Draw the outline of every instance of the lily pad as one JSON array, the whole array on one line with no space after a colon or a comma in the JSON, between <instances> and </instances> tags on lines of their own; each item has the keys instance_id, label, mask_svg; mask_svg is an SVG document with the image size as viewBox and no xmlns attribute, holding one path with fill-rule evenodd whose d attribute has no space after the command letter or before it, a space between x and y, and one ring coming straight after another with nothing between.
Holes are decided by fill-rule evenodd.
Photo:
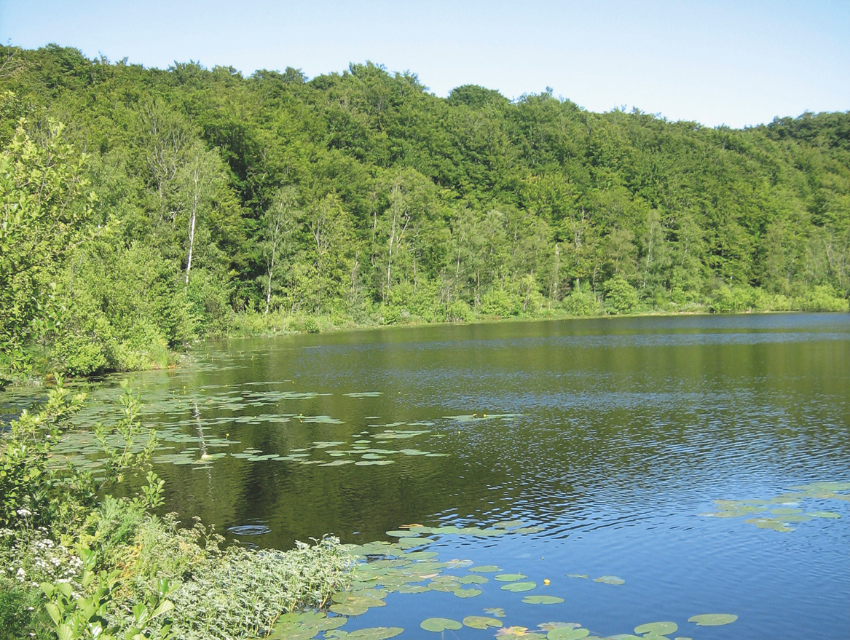
<instances>
[{"instance_id":1,"label":"lily pad","mask_svg":"<svg viewBox=\"0 0 850 640\"><path fill-rule=\"evenodd\" d=\"M527 604L539 605L540 604L547 605L556 604L564 602L564 599L556 596L540 595L536 595L524 597L522 601Z\"/></svg>"},{"instance_id":2,"label":"lily pad","mask_svg":"<svg viewBox=\"0 0 850 640\"><path fill-rule=\"evenodd\" d=\"M503 585L500 589L512 592L520 592L529 591L537 587L537 585L535 582L528 581L524 582L515 582Z\"/></svg>"},{"instance_id":3,"label":"lily pad","mask_svg":"<svg viewBox=\"0 0 850 640\"><path fill-rule=\"evenodd\" d=\"M521 580L527 577L526 575L522 574L501 574L494 577L495 581L506 582L511 582Z\"/></svg>"},{"instance_id":4,"label":"lily pad","mask_svg":"<svg viewBox=\"0 0 850 640\"><path fill-rule=\"evenodd\" d=\"M496 607L497 608L483 608L484 612L496 617L505 617L506 613L505 613L504 609Z\"/></svg>"},{"instance_id":5,"label":"lily pad","mask_svg":"<svg viewBox=\"0 0 850 640\"><path fill-rule=\"evenodd\" d=\"M495 565L482 565L469 568L469 571L473 573L495 573L503 570L501 568Z\"/></svg>"},{"instance_id":6,"label":"lily pad","mask_svg":"<svg viewBox=\"0 0 850 640\"><path fill-rule=\"evenodd\" d=\"M840 514L834 512L826 511L815 511L807 514L808 516L820 518L831 518L829 519L841 518Z\"/></svg>"},{"instance_id":7,"label":"lily pad","mask_svg":"<svg viewBox=\"0 0 850 640\"><path fill-rule=\"evenodd\" d=\"M482 590L474 588L462 589L464 588L459 588L452 591L453 595L460 598L468 598L477 596L483 594Z\"/></svg>"},{"instance_id":8,"label":"lily pad","mask_svg":"<svg viewBox=\"0 0 850 640\"><path fill-rule=\"evenodd\" d=\"M693 622L700 626L720 626L732 623L738 619L738 615L730 614L715 613L711 614L702 614L693 616L688 619L689 622Z\"/></svg>"},{"instance_id":9,"label":"lily pad","mask_svg":"<svg viewBox=\"0 0 850 640\"><path fill-rule=\"evenodd\" d=\"M393 530L391 531L387 531L386 535L399 538L417 537L419 534L412 532L408 530Z\"/></svg>"},{"instance_id":10,"label":"lily pad","mask_svg":"<svg viewBox=\"0 0 850 640\"><path fill-rule=\"evenodd\" d=\"M567 576L568 577L580 579L587 579L589 576L586 574L566 574Z\"/></svg>"},{"instance_id":11,"label":"lily pad","mask_svg":"<svg viewBox=\"0 0 850 640\"><path fill-rule=\"evenodd\" d=\"M657 622L644 624L639 626L634 629L635 633L643 635L644 634L649 634L657 636L662 635L667 635L673 633L678 630L678 626L675 622L669 621L664 621L662 622Z\"/></svg>"},{"instance_id":12,"label":"lily pad","mask_svg":"<svg viewBox=\"0 0 850 640\"><path fill-rule=\"evenodd\" d=\"M385 640L394 637L403 633L404 629L399 627L374 627L361 629L347 634L346 638L352 640Z\"/></svg>"},{"instance_id":13,"label":"lily pad","mask_svg":"<svg viewBox=\"0 0 850 640\"><path fill-rule=\"evenodd\" d=\"M616 585L620 585L624 584L624 580L616 576L606 575L607 576L602 576L593 580L595 582L603 583L607 584Z\"/></svg>"},{"instance_id":14,"label":"lily pad","mask_svg":"<svg viewBox=\"0 0 850 640\"><path fill-rule=\"evenodd\" d=\"M435 617L437 618L428 618L420 623L420 627L425 630L437 633L440 633L446 630L457 630L461 629L463 625L461 623L451 619Z\"/></svg>"},{"instance_id":15,"label":"lily pad","mask_svg":"<svg viewBox=\"0 0 850 640\"><path fill-rule=\"evenodd\" d=\"M579 640L588 636L589 634L589 630L584 628L575 628L571 627L561 627L550 630L547 635L547 640Z\"/></svg>"},{"instance_id":16,"label":"lily pad","mask_svg":"<svg viewBox=\"0 0 850 640\"><path fill-rule=\"evenodd\" d=\"M364 614L368 610L367 606L349 604L345 603L346 604L337 604L331 605L330 610L331 611L340 615L351 616L356 616Z\"/></svg>"},{"instance_id":17,"label":"lily pad","mask_svg":"<svg viewBox=\"0 0 850 640\"><path fill-rule=\"evenodd\" d=\"M485 630L490 627L497 628L504 626L500 620L483 616L467 616L462 621L465 626L475 629Z\"/></svg>"},{"instance_id":18,"label":"lily pad","mask_svg":"<svg viewBox=\"0 0 850 640\"><path fill-rule=\"evenodd\" d=\"M483 584L489 581L486 577L479 575L469 575L461 578L459 582L462 584Z\"/></svg>"}]
</instances>

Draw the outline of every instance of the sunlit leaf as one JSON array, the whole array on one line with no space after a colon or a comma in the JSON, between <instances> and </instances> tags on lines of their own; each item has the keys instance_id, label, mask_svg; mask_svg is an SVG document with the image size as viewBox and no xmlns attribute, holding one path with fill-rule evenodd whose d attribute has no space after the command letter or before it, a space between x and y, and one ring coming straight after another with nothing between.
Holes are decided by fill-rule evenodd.
<instances>
[{"instance_id":1,"label":"sunlit leaf","mask_svg":"<svg viewBox=\"0 0 850 640\"><path fill-rule=\"evenodd\" d=\"M721 626L735 622L738 618L738 616L733 614L714 613L712 614L702 614L693 616L688 619L689 622L695 623L699 626Z\"/></svg>"}]
</instances>

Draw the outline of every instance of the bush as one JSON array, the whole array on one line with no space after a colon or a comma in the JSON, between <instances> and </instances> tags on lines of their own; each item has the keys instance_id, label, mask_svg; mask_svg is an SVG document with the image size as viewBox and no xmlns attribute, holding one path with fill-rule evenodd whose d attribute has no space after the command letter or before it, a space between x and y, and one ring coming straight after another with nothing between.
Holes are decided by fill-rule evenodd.
<instances>
[{"instance_id":1,"label":"bush","mask_svg":"<svg viewBox=\"0 0 850 640\"><path fill-rule=\"evenodd\" d=\"M826 311L839 312L848 310L848 301L838 297L833 288L829 285L816 286L805 294L800 301L800 306L803 311Z\"/></svg>"},{"instance_id":2,"label":"bush","mask_svg":"<svg viewBox=\"0 0 850 640\"><path fill-rule=\"evenodd\" d=\"M603 287L605 292L605 307L616 314L625 313L629 313L635 310L639 300L637 292L631 284L626 281L623 277L618 275L604 283Z\"/></svg>"},{"instance_id":3,"label":"bush","mask_svg":"<svg viewBox=\"0 0 850 640\"><path fill-rule=\"evenodd\" d=\"M562 304L564 311L569 315L582 317L596 315L600 313L600 305L595 295L590 292L584 292L577 288L565 298Z\"/></svg>"},{"instance_id":4,"label":"bush","mask_svg":"<svg viewBox=\"0 0 850 640\"><path fill-rule=\"evenodd\" d=\"M474 319L474 316L468 304L464 300L455 299L448 307L446 313L446 320L449 322L468 322Z\"/></svg>"},{"instance_id":5,"label":"bush","mask_svg":"<svg viewBox=\"0 0 850 640\"><path fill-rule=\"evenodd\" d=\"M502 289L491 289L482 296L481 301L481 312L487 315L503 317L513 316L518 314L520 306L508 292Z\"/></svg>"}]
</instances>

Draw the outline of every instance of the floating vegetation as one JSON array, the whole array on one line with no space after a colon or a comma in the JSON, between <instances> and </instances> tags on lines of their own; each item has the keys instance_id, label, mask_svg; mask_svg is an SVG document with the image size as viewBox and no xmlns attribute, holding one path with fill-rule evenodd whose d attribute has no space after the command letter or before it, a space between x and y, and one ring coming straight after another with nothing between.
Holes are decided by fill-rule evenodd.
<instances>
[{"instance_id":1,"label":"floating vegetation","mask_svg":"<svg viewBox=\"0 0 850 640\"><path fill-rule=\"evenodd\" d=\"M522 416L522 414L491 414L483 413L479 414L476 413L472 414L468 414L452 416L444 416L445 419L454 420L461 423L465 423L489 420L499 420L510 421Z\"/></svg>"},{"instance_id":2,"label":"floating vegetation","mask_svg":"<svg viewBox=\"0 0 850 640\"><path fill-rule=\"evenodd\" d=\"M451 619L443 618L428 618L420 623L420 627L425 630L433 632L440 633L446 630L457 630L461 629L463 625L461 623Z\"/></svg>"},{"instance_id":3,"label":"floating vegetation","mask_svg":"<svg viewBox=\"0 0 850 640\"><path fill-rule=\"evenodd\" d=\"M322 613L312 612L293 612L282 615L278 620L273 633L269 637L273 640L309 640L322 631L328 632L339 628L347 622L347 617L337 617L329 618Z\"/></svg>"},{"instance_id":4,"label":"floating vegetation","mask_svg":"<svg viewBox=\"0 0 850 640\"><path fill-rule=\"evenodd\" d=\"M759 528L782 532L790 532L796 529L789 524L809 521L814 518L841 518L840 514L830 511L821 510L806 512L799 506L803 501L836 499L845 501L850 500L850 496L837 492L850 491L850 482L817 482L812 484L790 487L794 492L784 493L769 499L715 500L716 511L698 514L709 517L725 518L748 517L743 521Z\"/></svg>"},{"instance_id":5,"label":"floating vegetation","mask_svg":"<svg viewBox=\"0 0 850 640\"><path fill-rule=\"evenodd\" d=\"M596 582L613 585L621 585L625 583L625 581L617 576L610 575L606 575L595 579L592 581Z\"/></svg>"},{"instance_id":6,"label":"floating vegetation","mask_svg":"<svg viewBox=\"0 0 850 640\"><path fill-rule=\"evenodd\" d=\"M550 605L564 602L564 599L559 597L546 595L536 595L532 596L527 596L522 599L522 603L537 605Z\"/></svg>"},{"instance_id":7,"label":"floating vegetation","mask_svg":"<svg viewBox=\"0 0 850 640\"><path fill-rule=\"evenodd\" d=\"M639 626L634 629L634 632L641 635L648 634L655 636L661 636L670 634L675 632L678 630L678 626L675 622L669 621L662 622L656 622L644 624Z\"/></svg>"},{"instance_id":8,"label":"floating vegetation","mask_svg":"<svg viewBox=\"0 0 850 640\"><path fill-rule=\"evenodd\" d=\"M528 581L524 582L516 582L505 584L500 588L505 591L516 592L520 592L529 591L534 589L538 586L535 582Z\"/></svg>"},{"instance_id":9,"label":"floating vegetation","mask_svg":"<svg viewBox=\"0 0 850 640\"><path fill-rule=\"evenodd\" d=\"M589 635L589 630L574 623L567 623L562 626L555 627L548 631L547 636L547 640L581 640ZM549 623L552 624L559 624L557 623Z\"/></svg>"},{"instance_id":10,"label":"floating vegetation","mask_svg":"<svg viewBox=\"0 0 850 640\"><path fill-rule=\"evenodd\" d=\"M474 597L482 594L484 592L482 590L474 588L470 588L466 589L462 588L459 588L452 591L453 595L457 597L464 598Z\"/></svg>"},{"instance_id":11,"label":"floating vegetation","mask_svg":"<svg viewBox=\"0 0 850 640\"><path fill-rule=\"evenodd\" d=\"M527 577L526 575L522 574L500 574L494 577L495 581L510 582L521 580Z\"/></svg>"},{"instance_id":12,"label":"floating vegetation","mask_svg":"<svg viewBox=\"0 0 850 640\"><path fill-rule=\"evenodd\" d=\"M688 619L689 622L695 623L699 626L721 626L735 622L738 618L738 616L733 614L715 613L711 614L702 614L693 616Z\"/></svg>"},{"instance_id":13,"label":"floating vegetation","mask_svg":"<svg viewBox=\"0 0 850 640\"><path fill-rule=\"evenodd\" d=\"M496 607L498 608L484 608L483 611L493 616L501 618L506 616L504 609Z\"/></svg>"},{"instance_id":14,"label":"floating vegetation","mask_svg":"<svg viewBox=\"0 0 850 640\"><path fill-rule=\"evenodd\" d=\"M475 629L485 630L489 628L499 628L503 626L503 623L498 619L482 616L467 616L462 620L463 625Z\"/></svg>"},{"instance_id":15,"label":"floating vegetation","mask_svg":"<svg viewBox=\"0 0 850 640\"><path fill-rule=\"evenodd\" d=\"M479 565L481 566L476 566L469 569L470 573L495 573L503 570L501 568L495 565Z\"/></svg>"},{"instance_id":16,"label":"floating vegetation","mask_svg":"<svg viewBox=\"0 0 850 640\"><path fill-rule=\"evenodd\" d=\"M372 391L368 392L355 392L342 394L345 396L353 398L358 398L377 397L381 396L383 392Z\"/></svg>"},{"instance_id":17,"label":"floating vegetation","mask_svg":"<svg viewBox=\"0 0 850 640\"><path fill-rule=\"evenodd\" d=\"M567 577L581 579L587 579L589 576L586 574L566 574Z\"/></svg>"}]
</instances>

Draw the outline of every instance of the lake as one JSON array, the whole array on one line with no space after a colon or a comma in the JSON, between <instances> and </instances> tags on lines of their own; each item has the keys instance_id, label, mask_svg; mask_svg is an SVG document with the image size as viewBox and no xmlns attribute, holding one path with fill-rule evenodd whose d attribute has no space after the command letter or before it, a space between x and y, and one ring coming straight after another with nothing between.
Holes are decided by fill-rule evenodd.
<instances>
[{"instance_id":1,"label":"lake","mask_svg":"<svg viewBox=\"0 0 850 640\"><path fill-rule=\"evenodd\" d=\"M469 591L404 589L376 594L386 602L348 621L345 631L378 626L403 626L402 639L438 638L418 625L428 617L490 616L505 625L536 630L545 622L579 623L594 635L630 634L642 623L674 621L672 636L708 639L787 637L837 638L850 636L850 318L846 313L632 318L402 328L203 343L194 353L194 364L170 371L128 375L147 405L144 421L161 429L156 471L167 481L167 503L162 512L177 511L185 522L197 514L236 544L282 548L330 533L352 544L402 540L404 549L430 552L413 558L443 565L432 585L476 575L461 583ZM93 402L77 419L82 425L114 415L117 377L96 387ZM739 619L725 626L699 626L687 619L707 613L731 613ZM364 548L372 560L397 558L386 567L411 565L395 544L384 557L375 545ZM446 638L490 638L497 632L465 628L442 632ZM537 594L554 604L530 604L522 599Z\"/></svg>"}]
</instances>

